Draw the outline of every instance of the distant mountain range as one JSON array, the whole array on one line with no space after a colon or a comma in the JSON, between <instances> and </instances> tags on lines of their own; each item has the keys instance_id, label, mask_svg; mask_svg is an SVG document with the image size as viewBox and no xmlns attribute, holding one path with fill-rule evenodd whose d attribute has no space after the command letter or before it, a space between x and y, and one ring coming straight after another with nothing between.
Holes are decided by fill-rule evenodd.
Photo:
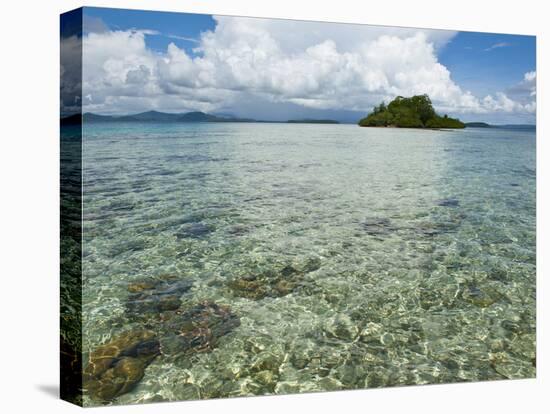
<instances>
[{"instance_id":1,"label":"distant mountain range","mask_svg":"<svg viewBox=\"0 0 550 414\"><path fill-rule=\"evenodd\" d=\"M194 122L245 123L257 122L261 123L273 121L267 121L245 118L241 118L230 116L213 115L202 112L174 113L167 113L156 111L149 111L131 115L114 116L110 115L102 115L91 113L84 113L81 118L79 114L61 118L61 125L68 125L79 124L82 120L86 123L132 122L186 123ZM288 120L287 123L311 123L338 124L338 121L323 119L304 119L302 120Z\"/></svg>"},{"instance_id":2,"label":"distant mountain range","mask_svg":"<svg viewBox=\"0 0 550 414\"><path fill-rule=\"evenodd\" d=\"M465 123L466 127L485 128L489 128L493 127L489 124L484 122L467 122Z\"/></svg>"},{"instance_id":3,"label":"distant mountain range","mask_svg":"<svg viewBox=\"0 0 550 414\"><path fill-rule=\"evenodd\" d=\"M257 120L249 118L241 118L228 114L209 114L202 112L172 113L168 113L156 111L148 111L136 114L118 116L112 115L101 115L88 112L82 115L76 114L61 118L61 125L78 125L83 121L87 123L130 122L188 123L192 122L249 123L290 123L294 124L298 123L319 124L339 124L340 122L330 119L292 119L285 121L273 121ZM494 125L483 122L466 122L465 126L471 128L498 128L531 130L536 129L536 125L530 124Z\"/></svg>"},{"instance_id":4,"label":"distant mountain range","mask_svg":"<svg viewBox=\"0 0 550 414\"><path fill-rule=\"evenodd\" d=\"M514 124L494 125L483 122L467 122L465 124L467 128L495 128L508 129L527 130L531 130L536 129L536 125L532 124Z\"/></svg>"},{"instance_id":5,"label":"distant mountain range","mask_svg":"<svg viewBox=\"0 0 550 414\"><path fill-rule=\"evenodd\" d=\"M252 119L230 117L232 118L207 114L203 112L173 113L167 113L156 111L148 111L132 115L117 116L101 115L90 113L84 113L83 118L84 122L258 122Z\"/></svg>"}]
</instances>

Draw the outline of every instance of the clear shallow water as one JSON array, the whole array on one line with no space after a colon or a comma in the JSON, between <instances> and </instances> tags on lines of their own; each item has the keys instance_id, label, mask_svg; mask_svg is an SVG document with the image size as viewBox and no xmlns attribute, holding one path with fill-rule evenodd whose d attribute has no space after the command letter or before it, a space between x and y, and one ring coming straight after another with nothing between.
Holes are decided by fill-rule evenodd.
<instances>
[{"instance_id":1,"label":"clear shallow water","mask_svg":"<svg viewBox=\"0 0 550 414\"><path fill-rule=\"evenodd\" d=\"M360 128L352 125L221 124L91 124L84 127L83 346L85 354L127 330L145 326L163 335L163 325L152 315L140 321L127 312L128 285L145 277L159 278L168 275L193 284L180 298L182 311L204 301L228 306L241 323L219 338L212 350L181 354L161 338L163 353L147 367L143 378L133 390L113 400L116 404L402 385L535 377L535 132L470 128L460 131L426 131Z\"/></svg>"}]
</instances>

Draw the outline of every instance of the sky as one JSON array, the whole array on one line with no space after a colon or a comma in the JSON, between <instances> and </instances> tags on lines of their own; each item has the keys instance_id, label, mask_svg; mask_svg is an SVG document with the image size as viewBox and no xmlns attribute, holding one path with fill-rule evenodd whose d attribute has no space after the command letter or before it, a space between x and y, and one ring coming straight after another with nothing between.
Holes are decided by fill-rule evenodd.
<instances>
[{"instance_id":1,"label":"sky","mask_svg":"<svg viewBox=\"0 0 550 414\"><path fill-rule=\"evenodd\" d=\"M332 23L96 8L85 8L83 20L83 87L82 102L84 111L102 114L127 114L153 110L168 112L199 111L265 120L279 120L310 118L329 118L344 122L355 122L382 101L389 102L395 97L427 93L439 113L457 117L465 121L484 121L497 124L514 123L536 123L536 48L534 36L450 31ZM62 47L69 48L75 36L62 36Z\"/></svg>"}]
</instances>

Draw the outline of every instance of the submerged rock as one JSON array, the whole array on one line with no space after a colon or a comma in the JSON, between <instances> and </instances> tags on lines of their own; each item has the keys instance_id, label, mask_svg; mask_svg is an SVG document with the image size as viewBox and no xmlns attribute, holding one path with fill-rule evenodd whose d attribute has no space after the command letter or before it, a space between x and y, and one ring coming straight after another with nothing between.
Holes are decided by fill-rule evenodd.
<instances>
[{"instance_id":1,"label":"submerged rock","mask_svg":"<svg viewBox=\"0 0 550 414\"><path fill-rule=\"evenodd\" d=\"M459 205L459 200L455 198L443 198L445 199L440 199L436 201L436 203L438 206L447 207L458 207Z\"/></svg>"},{"instance_id":2,"label":"submerged rock","mask_svg":"<svg viewBox=\"0 0 550 414\"><path fill-rule=\"evenodd\" d=\"M536 369L534 361L532 359L531 361L514 357L504 352L498 352L490 356L490 363L492 368L500 375L508 379L517 379L534 378L536 374Z\"/></svg>"},{"instance_id":3,"label":"submerged rock","mask_svg":"<svg viewBox=\"0 0 550 414\"><path fill-rule=\"evenodd\" d=\"M249 277L242 277L244 278L234 279L228 283L229 288L237 295L243 297L256 300L261 299L267 296L271 293L271 289L269 285L265 283L258 277L252 279Z\"/></svg>"},{"instance_id":4,"label":"submerged rock","mask_svg":"<svg viewBox=\"0 0 550 414\"><path fill-rule=\"evenodd\" d=\"M432 237L441 234L442 232L441 228L437 225L433 223L421 223L413 229L416 234L420 236Z\"/></svg>"},{"instance_id":5,"label":"submerged rock","mask_svg":"<svg viewBox=\"0 0 550 414\"><path fill-rule=\"evenodd\" d=\"M457 226L453 225L452 223L446 222L425 222L420 224L414 228L415 233L420 236L432 237L438 235L451 232L455 230Z\"/></svg>"},{"instance_id":6,"label":"submerged rock","mask_svg":"<svg viewBox=\"0 0 550 414\"><path fill-rule=\"evenodd\" d=\"M255 381L264 386L267 387L270 392L273 392L276 384L277 384L277 381L278 377L275 373L271 371L265 370L266 371L261 371L256 373L252 376Z\"/></svg>"},{"instance_id":7,"label":"submerged rock","mask_svg":"<svg viewBox=\"0 0 550 414\"><path fill-rule=\"evenodd\" d=\"M241 236L247 234L250 230L250 228L245 225L241 224L236 224L231 226L230 226L227 231L230 234L234 236Z\"/></svg>"},{"instance_id":8,"label":"submerged rock","mask_svg":"<svg viewBox=\"0 0 550 414\"><path fill-rule=\"evenodd\" d=\"M128 285L127 290L131 293L135 293L142 292L146 290L150 290L154 289L157 282L154 279L150 278L151 279L146 279L138 281L132 282Z\"/></svg>"},{"instance_id":9,"label":"submerged rock","mask_svg":"<svg viewBox=\"0 0 550 414\"><path fill-rule=\"evenodd\" d=\"M178 309L181 304L181 295L188 291L192 286L192 282L187 280L180 280L175 276L168 275L157 278L147 278L130 283L127 288L130 293L126 305L126 311L129 316L138 317L153 313L158 313Z\"/></svg>"},{"instance_id":10,"label":"submerged rock","mask_svg":"<svg viewBox=\"0 0 550 414\"><path fill-rule=\"evenodd\" d=\"M362 225L363 228L367 234L376 236L389 234L389 233L398 229L392 225L391 221L387 218L373 217L369 217L371 218L366 218Z\"/></svg>"},{"instance_id":11,"label":"submerged rock","mask_svg":"<svg viewBox=\"0 0 550 414\"><path fill-rule=\"evenodd\" d=\"M187 223L181 226L176 233L176 237L179 239L190 238L201 238L213 231L212 227L201 222L197 222L195 223Z\"/></svg>"},{"instance_id":12,"label":"submerged rock","mask_svg":"<svg viewBox=\"0 0 550 414\"><path fill-rule=\"evenodd\" d=\"M462 224L467 215L457 210L452 210L443 217L438 217L433 221L423 221L410 227L410 230L420 237L429 238L440 235L455 232Z\"/></svg>"},{"instance_id":13,"label":"submerged rock","mask_svg":"<svg viewBox=\"0 0 550 414\"><path fill-rule=\"evenodd\" d=\"M126 331L111 341L95 349L90 355L88 364L84 370L83 375L84 388L91 398L105 402L113 399L132 390L142 378L146 368L160 352L160 346L154 332L146 330Z\"/></svg>"},{"instance_id":14,"label":"submerged rock","mask_svg":"<svg viewBox=\"0 0 550 414\"><path fill-rule=\"evenodd\" d=\"M257 276L249 276L230 281L228 285L233 292L238 296L250 299L257 300L267 297L280 297L285 296L292 292L297 286L297 282L293 280L288 280L280 277L268 278L263 275L259 275Z\"/></svg>"},{"instance_id":15,"label":"submerged rock","mask_svg":"<svg viewBox=\"0 0 550 414\"><path fill-rule=\"evenodd\" d=\"M296 263L288 264L279 269L273 268L265 270L261 270L256 273L251 274L229 281L228 285L235 295L246 298L256 300L262 299L266 297L282 297L287 295L294 291L299 285L301 279L308 273L318 270L321 266L321 259L316 258L310 258L300 263Z\"/></svg>"},{"instance_id":16,"label":"submerged rock","mask_svg":"<svg viewBox=\"0 0 550 414\"><path fill-rule=\"evenodd\" d=\"M316 256L312 256L314 257L307 257L306 259L295 264L291 267L295 269L299 272L304 273L308 273L313 272L321 268L322 263L320 258Z\"/></svg>"},{"instance_id":17,"label":"submerged rock","mask_svg":"<svg viewBox=\"0 0 550 414\"><path fill-rule=\"evenodd\" d=\"M508 282L510 279L512 274L509 268L508 268L503 265L498 264L494 264L488 269L487 274L488 279L497 281L502 282Z\"/></svg>"},{"instance_id":18,"label":"submerged rock","mask_svg":"<svg viewBox=\"0 0 550 414\"><path fill-rule=\"evenodd\" d=\"M318 385L321 390L326 391L333 391L340 390L345 388L344 386L338 379L329 377L323 377L325 378L320 378L317 382Z\"/></svg>"},{"instance_id":19,"label":"submerged rock","mask_svg":"<svg viewBox=\"0 0 550 414\"><path fill-rule=\"evenodd\" d=\"M343 340L350 341L354 340L359 334L359 328L349 316L344 314L341 314L330 320L325 324L324 329L325 334L330 337Z\"/></svg>"},{"instance_id":20,"label":"submerged rock","mask_svg":"<svg viewBox=\"0 0 550 414\"><path fill-rule=\"evenodd\" d=\"M168 332L166 336L163 340L163 348L165 352L177 354L186 354L210 351L216 347L220 338L234 330L236 327L240 326L240 321L239 317L232 313L229 307L212 302L204 301L189 308L178 315L171 319L166 328Z\"/></svg>"},{"instance_id":21,"label":"submerged rock","mask_svg":"<svg viewBox=\"0 0 550 414\"><path fill-rule=\"evenodd\" d=\"M488 287L484 287L482 288L472 284L466 286L463 290L462 297L467 301L477 306L482 307L487 307L502 299L503 295L495 289Z\"/></svg>"},{"instance_id":22,"label":"submerged rock","mask_svg":"<svg viewBox=\"0 0 550 414\"><path fill-rule=\"evenodd\" d=\"M428 281L422 284L418 288L418 293L419 305L425 310L441 308L445 308L449 309L455 307L456 297L456 287L452 284L440 286Z\"/></svg>"}]
</instances>

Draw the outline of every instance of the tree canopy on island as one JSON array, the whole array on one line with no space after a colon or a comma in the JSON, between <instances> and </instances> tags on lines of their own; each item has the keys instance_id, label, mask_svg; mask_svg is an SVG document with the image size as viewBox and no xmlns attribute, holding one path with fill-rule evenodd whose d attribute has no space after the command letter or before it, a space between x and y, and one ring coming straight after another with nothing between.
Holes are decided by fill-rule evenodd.
<instances>
[{"instance_id":1,"label":"tree canopy on island","mask_svg":"<svg viewBox=\"0 0 550 414\"><path fill-rule=\"evenodd\" d=\"M465 128L465 124L458 119L449 117L445 114L444 116L439 116L435 111L428 95L424 94L407 98L400 96L397 97L386 106L383 102L378 106L374 107L373 112L359 121L359 126L372 127L391 127L414 128Z\"/></svg>"}]
</instances>

